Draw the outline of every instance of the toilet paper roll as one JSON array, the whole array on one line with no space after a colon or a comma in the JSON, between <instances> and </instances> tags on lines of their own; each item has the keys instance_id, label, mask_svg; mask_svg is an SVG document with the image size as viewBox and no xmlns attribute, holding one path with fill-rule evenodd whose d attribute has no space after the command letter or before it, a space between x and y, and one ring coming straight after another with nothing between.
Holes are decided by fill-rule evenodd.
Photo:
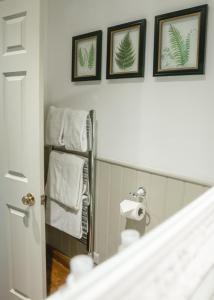
<instances>
[{"instance_id":1,"label":"toilet paper roll","mask_svg":"<svg viewBox=\"0 0 214 300\"><path fill-rule=\"evenodd\" d=\"M135 220L139 221L143 219L146 213L146 210L144 204L141 203L136 201L128 200L123 200L120 204L120 212L121 216L123 216L129 219Z\"/></svg>"}]
</instances>

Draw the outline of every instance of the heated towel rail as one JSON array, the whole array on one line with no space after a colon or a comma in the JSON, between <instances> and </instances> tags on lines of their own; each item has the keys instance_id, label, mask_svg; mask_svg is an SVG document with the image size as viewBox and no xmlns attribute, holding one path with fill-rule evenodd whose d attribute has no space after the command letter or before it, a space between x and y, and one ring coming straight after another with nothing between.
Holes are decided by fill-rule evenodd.
<instances>
[{"instance_id":1,"label":"heated towel rail","mask_svg":"<svg viewBox=\"0 0 214 300\"><path fill-rule=\"evenodd\" d=\"M83 237L79 241L87 245L87 250L89 254L93 257L94 253L95 228L95 175L95 171L96 143L96 114L94 110L90 110L89 115L89 121L87 125L87 133L88 143L90 146L88 152L79 152L70 150L66 150L64 147L60 147L52 146L50 149L81 156L88 158L88 162L89 184L89 189L88 196L90 201L89 202L87 217L88 217L88 231L87 236L83 233ZM85 218L84 209L84 204L83 207L83 213Z\"/></svg>"}]
</instances>

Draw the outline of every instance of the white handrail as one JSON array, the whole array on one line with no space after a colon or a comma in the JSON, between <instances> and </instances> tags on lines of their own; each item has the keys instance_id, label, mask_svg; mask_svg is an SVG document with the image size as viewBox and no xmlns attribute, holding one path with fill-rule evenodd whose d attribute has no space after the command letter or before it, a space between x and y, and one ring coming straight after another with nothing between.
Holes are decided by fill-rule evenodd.
<instances>
[{"instance_id":1,"label":"white handrail","mask_svg":"<svg viewBox=\"0 0 214 300\"><path fill-rule=\"evenodd\" d=\"M91 273L78 282L74 284L73 288L64 288L52 296L47 299L52 300L114 300L118 299L129 300L135 300L139 299L150 300L185 300L189 299L200 300L209 300L214 294L214 286L213 282L214 278L214 187L141 239L129 248L118 254L94 269Z\"/></svg>"}]
</instances>

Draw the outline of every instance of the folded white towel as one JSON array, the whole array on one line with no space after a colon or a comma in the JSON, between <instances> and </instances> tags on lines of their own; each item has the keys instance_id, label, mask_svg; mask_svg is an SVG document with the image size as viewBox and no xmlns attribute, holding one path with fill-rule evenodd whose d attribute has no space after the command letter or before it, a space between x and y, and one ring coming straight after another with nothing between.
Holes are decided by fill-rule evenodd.
<instances>
[{"instance_id":1,"label":"folded white towel","mask_svg":"<svg viewBox=\"0 0 214 300\"><path fill-rule=\"evenodd\" d=\"M64 119L65 109L61 108L57 108L53 106L50 106L48 112L46 124L46 136L45 134L46 139L45 141L46 145L61 146L65 145L64 144L63 138L64 124Z\"/></svg>"},{"instance_id":2,"label":"folded white towel","mask_svg":"<svg viewBox=\"0 0 214 300\"><path fill-rule=\"evenodd\" d=\"M78 211L80 209L81 205L82 196L85 188L85 177L84 173L87 169L86 166L88 163L87 159L74 155L56 151L52 151L50 155L49 162L48 176L47 180L46 189L46 195L50 198L66 206L71 209Z\"/></svg>"},{"instance_id":3,"label":"folded white towel","mask_svg":"<svg viewBox=\"0 0 214 300\"><path fill-rule=\"evenodd\" d=\"M88 144L87 125L87 121L89 114L87 111L80 111L68 109L65 110L64 123L64 136L65 148L68 150L72 150L76 151L85 152L88 150Z\"/></svg>"},{"instance_id":4,"label":"folded white towel","mask_svg":"<svg viewBox=\"0 0 214 300\"><path fill-rule=\"evenodd\" d=\"M48 199L46 207L46 223L70 235L79 239L81 239L83 234L83 226L85 226L83 220L82 211L83 199L87 198L87 196L83 196L83 198L81 202L80 203L80 208L78 211L74 211L59 203L55 201ZM86 230L85 228L84 231Z\"/></svg>"}]
</instances>

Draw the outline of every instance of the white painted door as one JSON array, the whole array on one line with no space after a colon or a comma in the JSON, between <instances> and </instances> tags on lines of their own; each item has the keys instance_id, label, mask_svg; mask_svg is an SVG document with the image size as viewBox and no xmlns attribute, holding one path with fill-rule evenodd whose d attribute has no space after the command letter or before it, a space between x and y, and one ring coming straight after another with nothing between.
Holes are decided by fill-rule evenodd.
<instances>
[{"instance_id":1,"label":"white painted door","mask_svg":"<svg viewBox=\"0 0 214 300\"><path fill-rule=\"evenodd\" d=\"M41 47L41 34L40 30L41 22L41 4L45 0L0 0L0 300L30 299L35 300L45 299L45 262L44 207L41 203L41 197L43 190L43 111ZM22 198L30 192L35 198L35 204L30 206L32 198Z\"/></svg>"}]
</instances>

